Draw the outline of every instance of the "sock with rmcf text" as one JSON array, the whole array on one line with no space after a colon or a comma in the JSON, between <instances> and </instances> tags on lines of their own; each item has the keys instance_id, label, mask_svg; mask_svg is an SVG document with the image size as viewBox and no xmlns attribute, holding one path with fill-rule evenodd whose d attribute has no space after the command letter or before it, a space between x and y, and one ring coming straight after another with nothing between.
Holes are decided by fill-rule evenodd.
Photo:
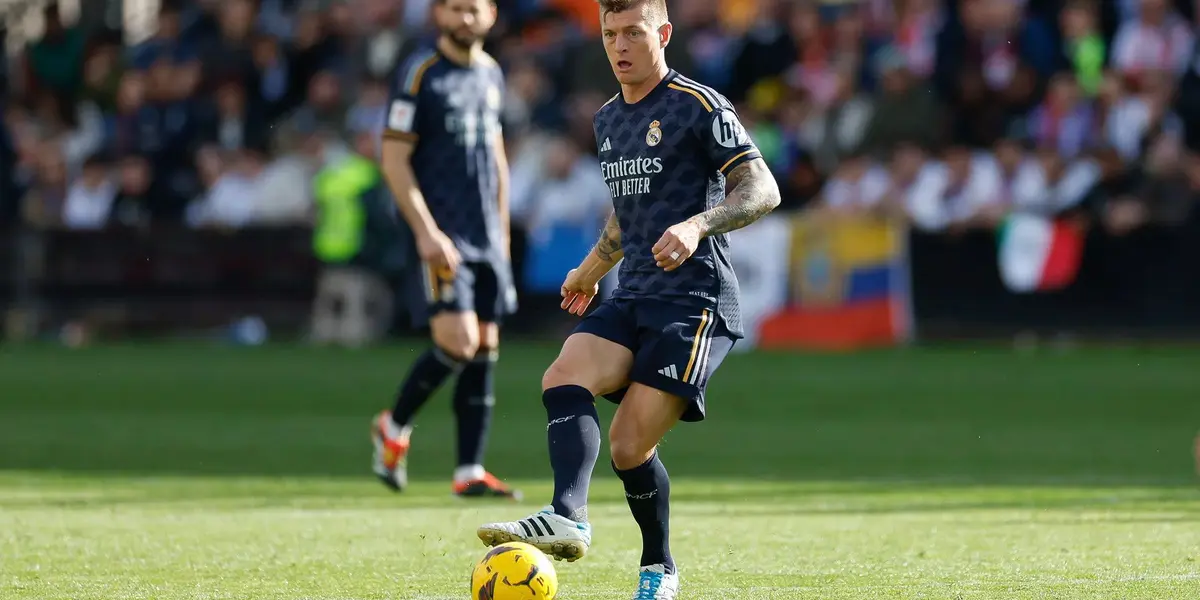
<instances>
[{"instance_id":1,"label":"sock with rmcf text","mask_svg":"<svg viewBox=\"0 0 1200 600\"><path fill-rule=\"evenodd\" d=\"M601 439L598 415L595 404L595 398L588 389L568 384L543 391L543 403L547 411L548 422L547 431L550 459L554 477L554 491L552 503L555 513L578 522L587 522L587 498L590 481L599 453Z\"/></svg>"},{"instance_id":2,"label":"sock with rmcf text","mask_svg":"<svg viewBox=\"0 0 1200 600\"><path fill-rule=\"evenodd\" d=\"M465 364L459 373L454 392L453 402L457 425L458 468L455 479L459 481L478 479L482 477L484 472L482 466L494 405L494 369L498 355L493 349L480 349L473 360Z\"/></svg>"},{"instance_id":3,"label":"sock with rmcf text","mask_svg":"<svg viewBox=\"0 0 1200 600\"><path fill-rule=\"evenodd\" d=\"M669 548L669 505L670 483L668 474L656 451L653 456L643 464L628 470L619 470L614 462L613 469L623 482L628 505L642 533L643 547L641 567L662 564L668 574L675 572L676 567Z\"/></svg>"}]
</instances>

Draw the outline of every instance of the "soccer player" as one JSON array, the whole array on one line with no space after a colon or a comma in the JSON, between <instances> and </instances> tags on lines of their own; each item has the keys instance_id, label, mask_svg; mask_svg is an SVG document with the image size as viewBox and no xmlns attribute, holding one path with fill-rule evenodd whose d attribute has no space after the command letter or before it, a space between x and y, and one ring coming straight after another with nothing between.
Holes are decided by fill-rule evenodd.
<instances>
[{"instance_id":1,"label":"soccer player","mask_svg":"<svg viewBox=\"0 0 1200 600\"><path fill-rule=\"evenodd\" d=\"M412 311L417 322L428 321L434 345L416 360L398 393L393 410L380 413L373 424L374 471L391 489L402 490L407 484L407 461L413 417L439 386L453 373L457 378L453 404L457 420L458 466L454 474L453 492L462 497L515 497L517 493L484 469L482 460L494 403L493 374L496 365L500 320L516 308L509 257L508 170L500 123L503 76L497 63L482 50L482 42L498 16L492 0L436 0L434 14L441 33L434 48L415 52L400 68L390 99L382 147L382 169L401 214L413 232L421 263L413 267L410 286L417 294Z\"/></svg>"},{"instance_id":2,"label":"soccer player","mask_svg":"<svg viewBox=\"0 0 1200 600\"><path fill-rule=\"evenodd\" d=\"M561 307L582 317L598 290L598 281L622 259L618 289L577 325L542 380L554 490L551 506L523 520L482 525L477 534L486 545L523 540L562 560L574 561L586 554L592 537L586 507L589 483L599 450L601 435L594 398L601 395L620 404L609 430L612 466L624 484L628 505L642 533L643 547L636 599L674 600L680 582L668 543L670 481L656 450L661 438L679 421L699 421L705 417L705 385L741 334L738 285L731 266L727 233L748 225L774 209L780 200L777 184L726 98L668 68L663 55L672 33L664 0L599 0L605 50L622 91L600 108L593 122L600 164L615 207L593 250L563 281Z\"/></svg>"}]
</instances>

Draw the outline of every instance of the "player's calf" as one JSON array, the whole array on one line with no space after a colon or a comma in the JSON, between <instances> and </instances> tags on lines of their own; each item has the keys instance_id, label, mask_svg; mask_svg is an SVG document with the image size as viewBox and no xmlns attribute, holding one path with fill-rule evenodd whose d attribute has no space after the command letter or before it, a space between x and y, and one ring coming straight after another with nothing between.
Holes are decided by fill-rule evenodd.
<instances>
[{"instance_id":1,"label":"player's calf","mask_svg":"<svg viewBox=\"0 0 1200 600\"><path fill-rule=\"evenodd\" d=\"M675 576L676 568L669 545L670 499L670 482L668 474L656 450L657 444L679 419L686 408L686 402L681 398L641 384L633 384L625 395L610 428L609 436L614 470L623 483L628 506L641 531L643 548L640 565L645 569L653 567L649 576L657 581L653 590L670 590L671 596L652 595L647 598L673 598L674 591L669 584ZM658 577L659 571L667 578Z\"/></svg>"},{"instance_id":2,"label":"player's calf","mask_svg":"<svg viewBox=\"0 0 1200 600\"><path fill-rule=\"evenodd\" d=\"M620 388L624 383L632 357L628 349L607 340L588 334L577 334L568 338L560 355L548 369L543 378L543 403L547 412L547 437L554 476L554 493L551 505L556 513L579 522L587 522L586 508L589 483L598 457L601 440L598 415L594 396Z\"/></svg>"},{"instance_id":3,"label":"player's calf","mask_svg":"<svg viewBox=\"0 0 1200 600\"><path fill-rule=\"evenodd\" d=\"M480 349L472 361L467 363L459 374L453 401L457 424L458 464L454 476L454 494L463 498L520 498L520 492L510 487L484 469L483 460L495 402L494 387L494 372L498 355L493 346Z\"/></svg>"}]
</instances>

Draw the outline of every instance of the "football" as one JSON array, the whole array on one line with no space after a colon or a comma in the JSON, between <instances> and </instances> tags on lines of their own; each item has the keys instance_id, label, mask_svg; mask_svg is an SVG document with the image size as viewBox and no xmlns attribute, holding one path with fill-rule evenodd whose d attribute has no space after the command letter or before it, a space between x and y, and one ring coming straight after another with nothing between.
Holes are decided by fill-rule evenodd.
<instances>
[{"instance_id":1,"label":"football","mask_svg":"<svg viewBox=\"0 0 1200 600\"><path fill-rule=\"evenodd\" d=\"M551 600L556 597L558 586L556 572L548 557L532 545L518 542L511 542L492 547L474 569L471 585L471 599L476 600Z\"/></svg>"}]
</instances>

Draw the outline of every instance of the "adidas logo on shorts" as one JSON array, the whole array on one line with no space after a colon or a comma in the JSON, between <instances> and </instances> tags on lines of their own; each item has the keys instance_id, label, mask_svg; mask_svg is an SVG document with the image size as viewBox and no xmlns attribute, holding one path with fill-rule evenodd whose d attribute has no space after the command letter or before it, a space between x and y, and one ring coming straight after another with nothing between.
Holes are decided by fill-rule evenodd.
<instances>
[{"instance_id":1,"label":"adidas logo on shorts","mask_svg":"<svg viewBox=\"0 0 1200 600\"><path fill-rule=\"evenodd\" d=\"M673 364L659 370L658 369L658 373L675 380L679 379L676 366Z\"/></svg>"}]
</instances>

